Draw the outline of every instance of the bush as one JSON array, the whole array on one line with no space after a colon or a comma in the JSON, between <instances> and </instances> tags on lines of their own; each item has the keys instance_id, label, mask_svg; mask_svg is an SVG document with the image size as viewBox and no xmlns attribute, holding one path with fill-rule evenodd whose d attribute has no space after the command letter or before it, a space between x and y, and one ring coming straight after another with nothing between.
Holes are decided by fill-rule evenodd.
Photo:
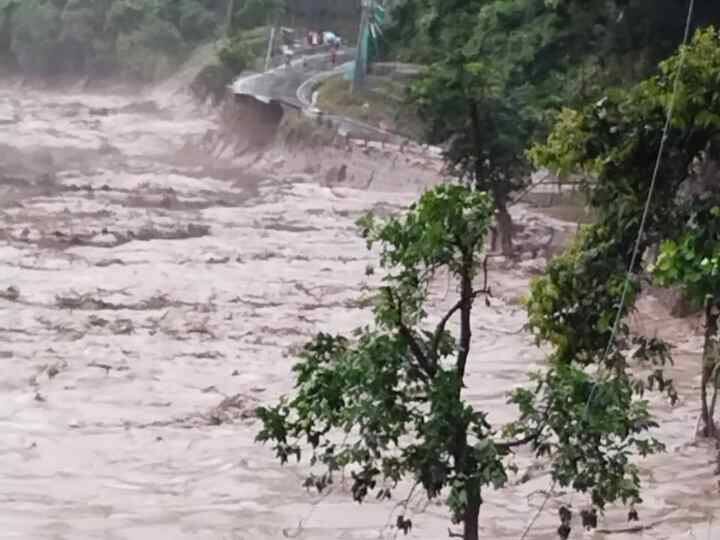
<instances>
[{"instance_id":1,"label":"bush","mask_svg":"<svg viewBox=\"0 0 720 540\"><path fill-rule=\"evenodd\" d=\"M239 38L225 41L218 52L218 58L221 65L235 74L238 74L247 69L252 62L253 57L252 53L246 43Z\"/></svg>"},{"instance_id":2,"label":"bush","mask_svg":"<svg viewBox=\"0 0 720 540\"><path fill-rule=\"evenodd\" d=\"M19 4L19 0L0 0L0 66L4 64L9 65L14 63L14 57L11 51L12 33L12 14Z\"/></svg>"},{"instance_id":3,"label":"bush","mask_svg":"<svg viewBox=\"0 0 720 540\"><path fill-rule=\"evenodd\" d=\"M112 3L106 19L106 30L113 33L130 33L140 25L146 15L141 4L136 1L130 0L119 0Z\"/></svg>"},{"instance_id":4,"label":"bush","mask_svg":"<svg viewBox=\"0 0 720 540\"><path fill-rule=\"evenodd\" d=\"M194 42L202 41L210 38L217 34L221 22L214 13L209 10L195 0L183 0L181 7L181 14L179 18L178 24L181 34L187 41Z\"/></svg>"},{"instance_id":5,"label":"bush","mask_svg":"<svg viewBox=\"0 0 720 540\"><path fill-rule=\"evenodd\" d=\"M117 37L116 50L118 61L124 75L142 81L151 81L167 76L178 63L185 49L185 45L179 32L171 23L154 17L148 17L139 29L126 34L121 34Z\"/></svg>"},{"instance_id":6,"label":"bush","mask_svg":"<svg viewBox=\"0 0 720 540\"><path fill-rule=\"evenodd\" d=\"M86 72L96 56L102 47L102 32L105 20L104 8L91 0L69 0L61 14L62 28L59 39L60 48L58 52L60 63L60 68L65 72L75 73L80 72Z\"/></svg>"},{"instance_id":7,"label":"bush","mask_svg":"<svg viewBox=\"0 0 720 540\"><path fill-rule=\"evenodd\" d=\"M52 3L41 0L24 0L19 6L13 16L13 29L11 39L11 50L22 70L27 73L34 74L55 74L59 68L57 55L61 25L60 12Z\"/></svg>"}]
</instances>

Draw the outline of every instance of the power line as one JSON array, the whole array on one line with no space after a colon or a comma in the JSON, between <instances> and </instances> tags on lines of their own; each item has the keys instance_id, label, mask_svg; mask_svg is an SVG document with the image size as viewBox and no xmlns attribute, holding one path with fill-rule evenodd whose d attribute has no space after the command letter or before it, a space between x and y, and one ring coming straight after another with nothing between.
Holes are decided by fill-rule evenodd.
<instances>
[{"instance_id":1,"label":"power line","mask_svg":"<svg viewBox=\"0 0 720 540\"><path fill-rule=\"evenodd\" d=\"M683 41L680 50L680 59L673 86L673 90L668 108L662 135L648 193L630 263L627 270L620 301L608 343L600 363L601 370L613 346L629 290L633 272L639 253L643 235L663 157L668 135L674 115L681 74L684 68L686 57L686 48L691 29L694 10L694 0L690 0L687 14ZM519 540L525 540L532 528L543 511L552 493L552 487L546 495L545 499L521 536ZM588 397L585 408L584 414L586 417L598 385L594 385ZM552 481L553 487L557 481Z\"/></svg>"},{"instance_id":2,"label":"power line","mask_svg":"<svg viewBox=\"0 0 720 540\"><path fill-rule=\"evenodd\" d=\"M652 201L652 197L661 165L669 130L671 126L680 82L680 76L684 67L686 56L686 47L689 37L694 9L694 0L690 0L682 46L680 52L680 61L674 83L662 136L653 172L652 178L637 237L629 266L627 271L620 302L608 344L603 357L603 363L607 359L617 331L629 290L632 272L638 257L643 234Z\"/></svg>"}]
</instances>

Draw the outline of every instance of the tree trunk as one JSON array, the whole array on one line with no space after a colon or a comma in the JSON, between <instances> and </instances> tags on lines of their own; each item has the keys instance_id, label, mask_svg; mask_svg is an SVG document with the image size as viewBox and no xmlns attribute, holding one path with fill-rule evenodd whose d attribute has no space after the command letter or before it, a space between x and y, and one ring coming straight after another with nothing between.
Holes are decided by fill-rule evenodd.
<instances>
[{"instance_id":1,"label":"tree trunk","mask_svg":"<svg viewBox=\"0 0 720 540\"><path fill-rule=\"evenodd\" d=\"M463 387L467 361L469 353L472 335L471 326L471 316L473 301L473 289L472 280L470 276L470 267L472 264L472 258L468 258L464 263L461 279L461 296L462 304L460 310L460 336L457 359L457 366L459 381L459 386L458 391L461 392ZM460 399L460 394L457 398Z\"/></svg>"},{"instance_id":2,"label":"tree trunk","mask_svg":"<svg viewBox=\"0 0 720 540\"><path fill-rule=\"evenodd\" d=\"M500 239L502 254L507 257L512 256L513 252L513 223L512 218L507 208L505 201L499 201L503 197L496 194L496 217L498 233Z\"/></svg>"},{"instance_id":3,"label":"tree trunk","mask_svg":"<svg viewBox=\"0 0 720 540\"><path fill-rule=\"evenodd\" d=\"M702 357L701 394L701 434L705 437L717 437L717 432L714 420L714 411L709 408L707 387L712 381L714 385L714 370L717 359L717 346L718 320L720 313L715 302L708 300L705 307L705 329L703 353Z\"/></svg>"},{"instance_id":4,"label":"tree trunk","mask_svg":"<svg viewBox=\"0 0 720 540\"><path fill-rule=\"evenodd\" d=\"M463 540L478 540L479 536L479 514L482 501L479 483L477 480L469 480L466 486L467 494L467 504L464 517L464 523Z\"/></svg>"},{"instance_id":5,"label":"tree trunk","mask_svg":"<svg viewBox=\"0 0 720 540\"><path fill-rule=\"evenodd\" d=\"M475 476L476 472L476 464L471 456L468 455L467 431L464 427L459 429L455 435L452 450L454 461L454 468L457 475L466 475L465 485L464 486L466 494L466 504L462 515L457 517L462 517L463 527L463 540L479 540L479 514L482 503L481 490L481 485L479 479Z\"/></svg>"},{"instance_id":6,"label":"tree trunk","mask_svg":"<svg viewBox=\"0 0 720 540\"><path fill-rule=\"evenodd\" d=\"M513 227L512 218L507 208L508 198L508 194L502 180L491 181L482 177L481 163L483 156L480 129L480 122L478 104L475 99L469 99L470 116L473 136L473 143L475 147L475 182L477 187L487 186L488 190L492 196L496 211L497 232L500 239L502 253L506 256L511 256L513 252L512 238L513 236ZM493 237L492 245L494 250L496 237Z\"/></svg>"}]
</instances>

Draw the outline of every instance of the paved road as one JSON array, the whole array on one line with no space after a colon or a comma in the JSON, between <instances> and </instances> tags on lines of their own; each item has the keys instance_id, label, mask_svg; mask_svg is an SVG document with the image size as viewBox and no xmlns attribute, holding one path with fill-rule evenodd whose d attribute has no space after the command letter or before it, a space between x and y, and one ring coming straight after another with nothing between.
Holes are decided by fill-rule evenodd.
<instances>
[{"instance_id":1,"label":"paved road","mask_svg":"<svg viewBox=\"0 0 720 540\"><path fill-rule=\"evenodd\" d=\"M330 61L330 55L326 52L313 55L300 57L293 61L289 67L279 66L267 72L242 77L237 79L233 84L233 91L237 94L250 95L262 101L278 101L299 108L303 107L297 97L297 91L304 82L321 73L334 69ZM342 49L338 55L338 62L346 62L352 59L354 51L350 49Z\"/></svg>"},{"instance_id":2,"label":"paved road","mask_svg":"<svg viewBox=\"0 0 720 540\"><path fill-rule=\"evenodd\" d=\"M239 77L232 85L234 93L240 95L248 95L266 103L276 102L303 110L309 116L314 117L320 115L335 126L339 133L356 138L401 144L408 137L372 126L351 118L324 113L311 106L311 94L316 82L332 75L354 58L354 49L342 49L339 53L335 67L331 64L329 52L300 56L287 67L280 65L266 72Z\"/></svg>"}]
</instances>

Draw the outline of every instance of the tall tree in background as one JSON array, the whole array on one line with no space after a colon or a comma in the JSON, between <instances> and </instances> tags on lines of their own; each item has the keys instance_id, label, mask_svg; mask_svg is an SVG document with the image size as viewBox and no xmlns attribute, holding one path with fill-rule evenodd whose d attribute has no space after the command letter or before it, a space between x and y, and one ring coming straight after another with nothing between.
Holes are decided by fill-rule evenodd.
<instances>
[{"instance_id":1,"label":"tall tree in background","mask_svg":"<svg viewBox=\"0 0 720 540\"><path fill-rule=\"evenodd\" d=\"M468 180L478 189L490 193L494 202L502 250L508 256L512 251L512 220L508 209L511 193L527 181L528 169L524 154L525 146L528 139L528 126L522 114L522 105L508 90L510 70L495 57L489 55L483 39L479 38L483 26L487 26L486 13L488 1L446 2L438 0L427 0L413 7L422 11L421 30L429 47L427 53L430 63L420 78L411 88L410 97L418 106L419 112L427 127L427 138L432 143L446 145L446 159L451 171L461 178Z\"/></svg>"},{"instance_id":2,"label":"tall tree in background","mask_svg":"<svg viewBox=\"0 0 720 540\"><path fill-rule=\"evenodd\" d=\"M470 179L494 196L504 252L510 252L512 228L507 207L512 201L511 194L526 182L529 169L524 152L536 139L545 136L563 106L582 106L600 98L608 87L633 84L654 71L659 60L669 55L676 47L683 32L688 2L677 0L612 0L608 2L590 2L583 0L472 0L464 2L443 2L439 0L405 0L392 13L393 24L385 33L392 54L402 60L416 61L429 66L409 97L419 105L427 127L428 142L446 145L448 162L459 175ZM697 0L694 27L720 20L720 2Z\"/></svg>"}]
</instances>

